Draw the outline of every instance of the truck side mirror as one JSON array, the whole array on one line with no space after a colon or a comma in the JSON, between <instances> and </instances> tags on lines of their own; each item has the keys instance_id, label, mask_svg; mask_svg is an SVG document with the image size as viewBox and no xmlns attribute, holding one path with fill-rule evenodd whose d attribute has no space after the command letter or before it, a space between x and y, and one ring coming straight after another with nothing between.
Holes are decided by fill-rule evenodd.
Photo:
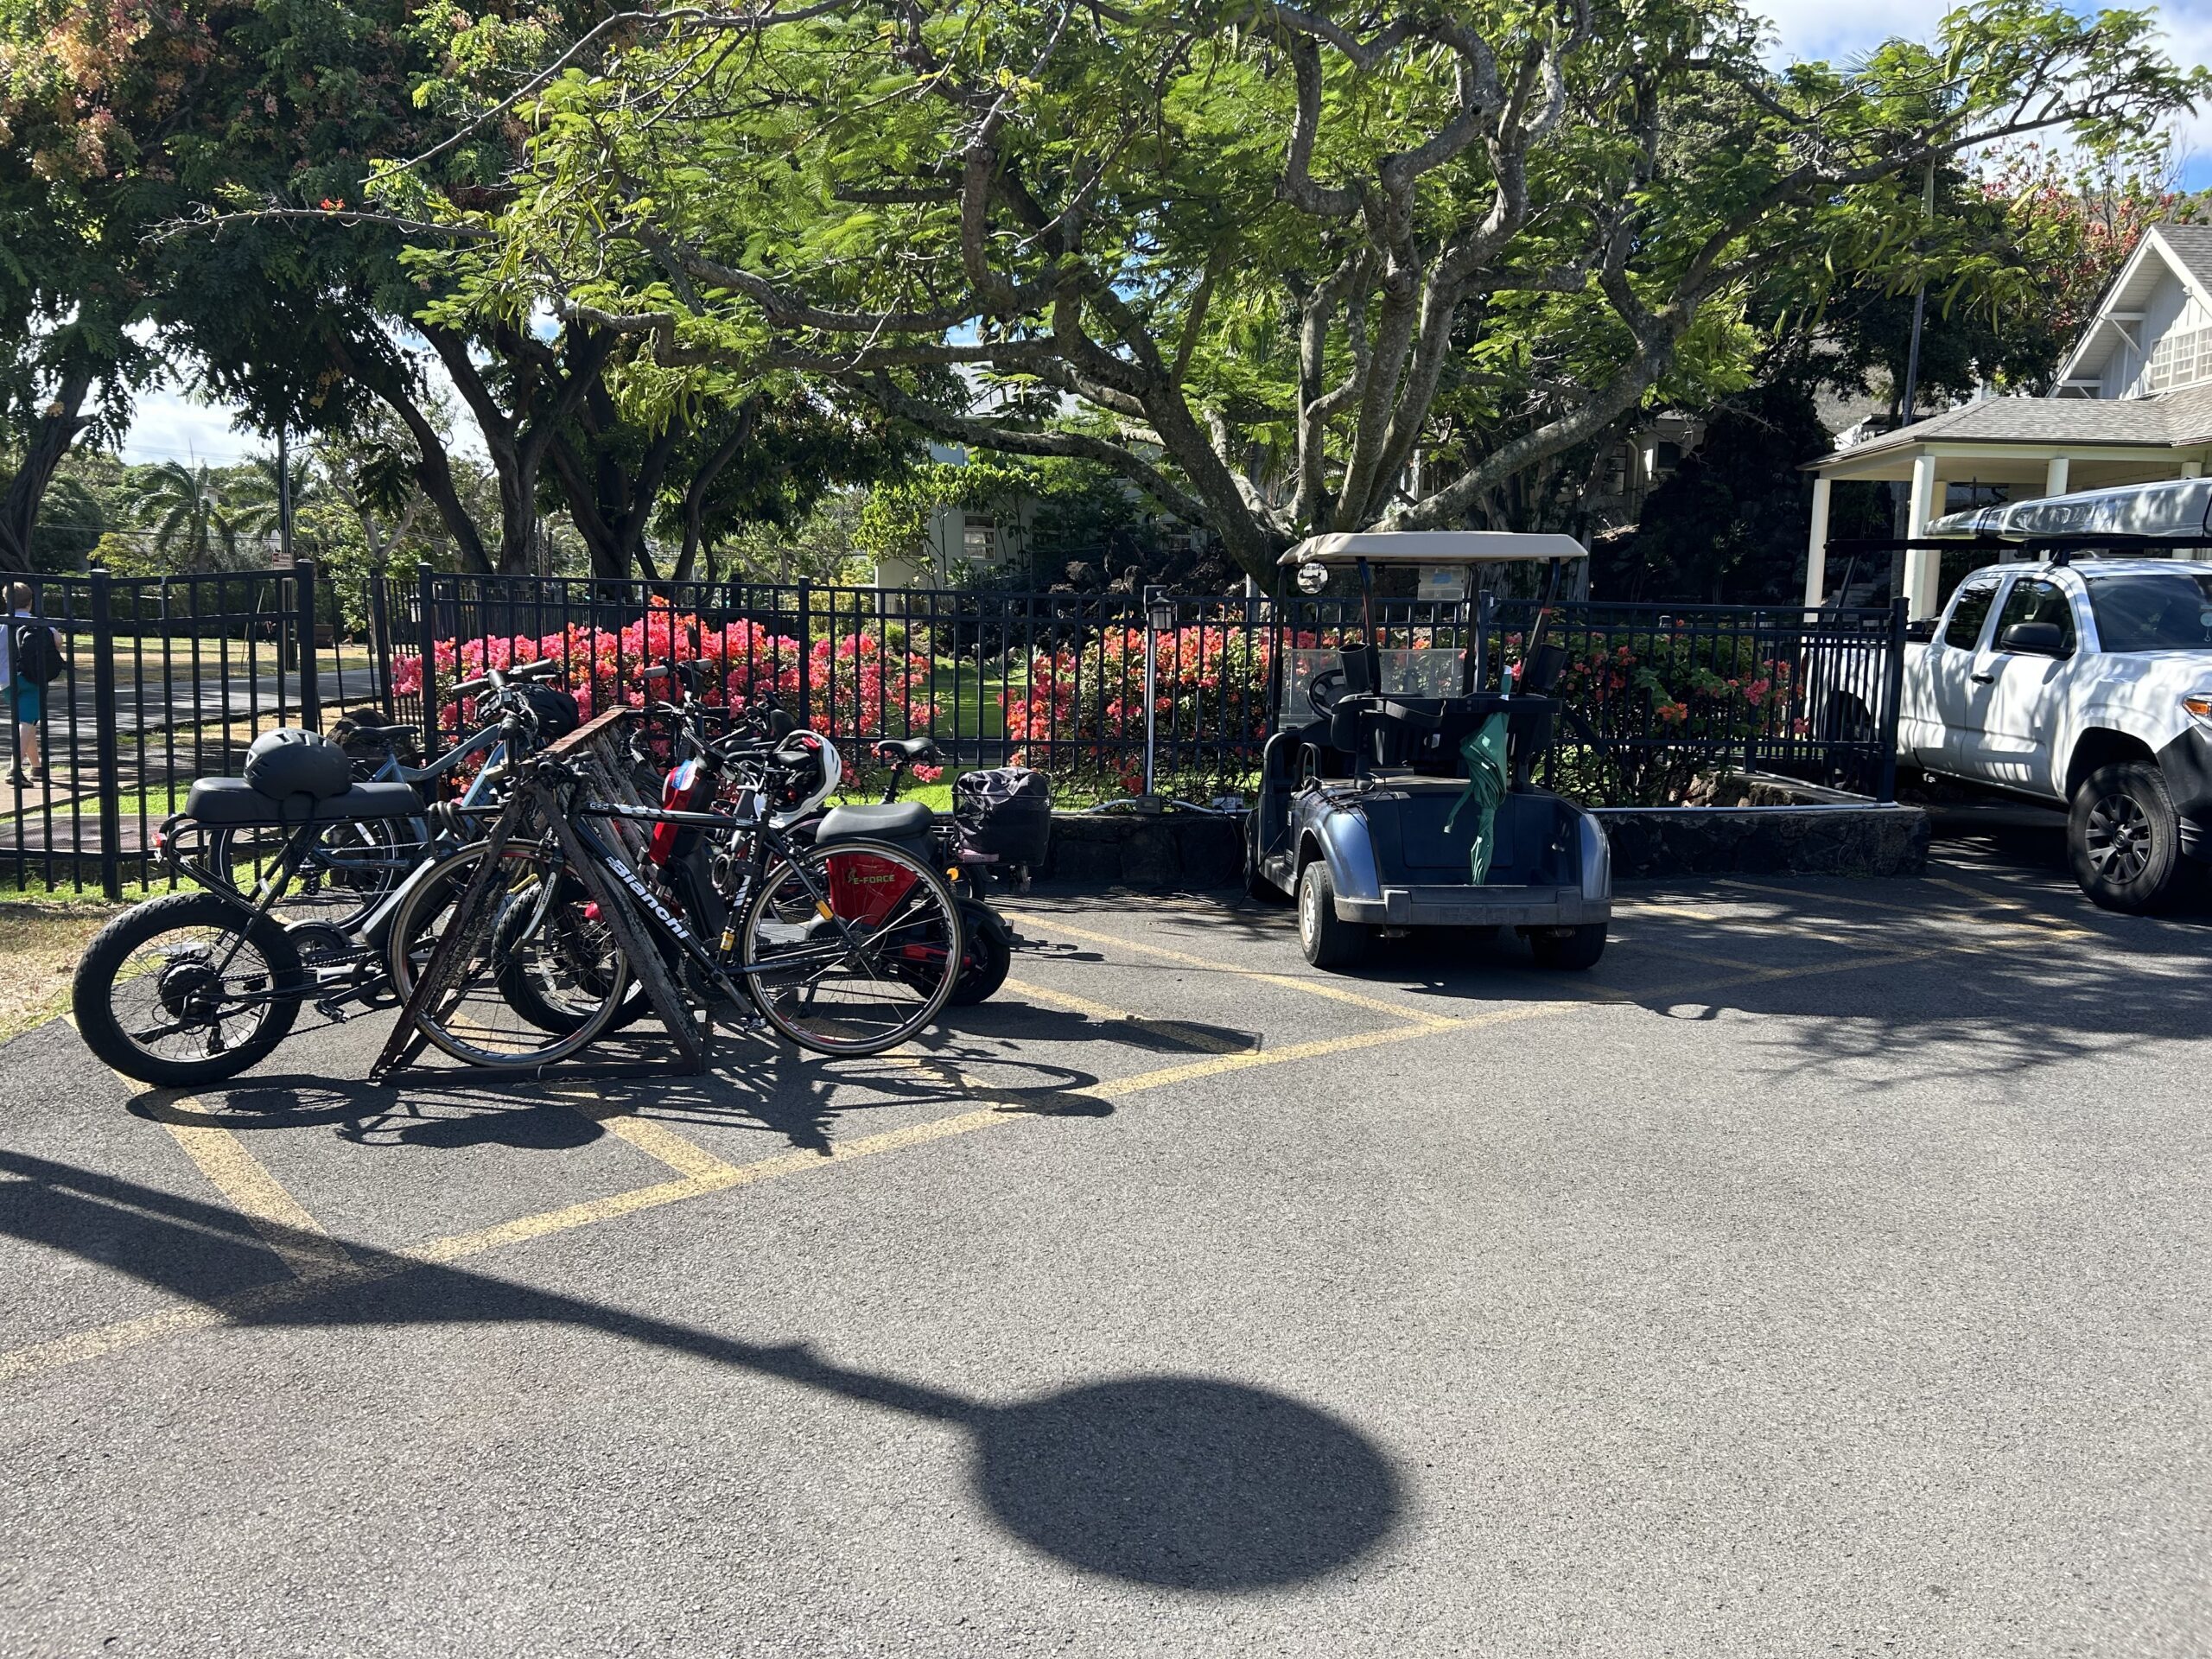
<instances>
[{"instance_id":1,"label":"truck side mirror","mask_svg":"<svg viewBox=\"0 0 2212 1659\"><path fill-rule=\"evenodd\" d=\"M1999 645L2005 651L2058 658L2069 655L2063 632L2058 624L2044 621L2028 621L2013 625L2004 631Z\"/></svg>"},{"instance_id":2,"label":"truck side mirror","mask_svg":"<svg viewBox=\"0 0 2212 1659\"><path fill-rule=\"evenodd\" d=\"M1905 637L1908 641L1926 644L1933 641L1936 637L1938 619L1931 617L1910 621L1906 626Z\"/></svg>"}]
</instances>

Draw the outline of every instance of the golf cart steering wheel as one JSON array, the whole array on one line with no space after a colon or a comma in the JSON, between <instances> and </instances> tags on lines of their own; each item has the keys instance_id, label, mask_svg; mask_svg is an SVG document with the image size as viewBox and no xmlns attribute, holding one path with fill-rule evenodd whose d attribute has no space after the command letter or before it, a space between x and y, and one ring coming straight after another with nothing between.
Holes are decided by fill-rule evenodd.
<instances>
[{"instance_id":1,"label":"golf cart steering wheel","mask_svg":"<svg viewBox=\"0 0 2212 1659\"><path fill-rule=\"evenodd\" d=\"M1331 720L1335 705L1345 693L1345 672L1340 666L1318 671L1308 683L1306 695L1310 708L1317 716L1325 721Z\"/></svg>"}]
</instances>

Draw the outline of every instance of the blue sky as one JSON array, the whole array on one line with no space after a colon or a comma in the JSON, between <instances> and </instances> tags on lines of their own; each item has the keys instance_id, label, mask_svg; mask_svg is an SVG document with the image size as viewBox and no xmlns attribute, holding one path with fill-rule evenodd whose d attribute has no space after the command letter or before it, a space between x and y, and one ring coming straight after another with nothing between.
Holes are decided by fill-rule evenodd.
<instances>
[{"instance_id":1,"label":"blue sky","mask_svg":"<svg viewBox=\"0 0 2212 1659\"><path fill-rule=\"evenodd\" d=\"M1775 22L1782 56L1799 58L1847 59L1893 35L1918 34L1928 29L1947 0L1766 0L1761 8ZM232 430L229 411L200 404L173 385L149 391L140 402L137 419L123 448L126 461L198 460L225 465L271 445L258 435ZM2185 64L2212 64L2212 0L2168 0L2159 8L2173 55ZM2183 184L2193 189L2212 187L2212 108L2206 109L2177 136ZM457 419L459 447L481 450L473 426L462 412Z\"/></svg>"}]
</instances>

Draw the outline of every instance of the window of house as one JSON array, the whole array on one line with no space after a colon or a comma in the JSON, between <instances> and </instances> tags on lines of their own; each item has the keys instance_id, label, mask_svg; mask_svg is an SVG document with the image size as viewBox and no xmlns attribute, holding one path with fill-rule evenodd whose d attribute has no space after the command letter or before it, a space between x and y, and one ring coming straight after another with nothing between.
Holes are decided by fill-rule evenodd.
<instances>
[{"instance_id":1,"label":"window of house","mask_svg":"<svg viewBox=\"0 0 2212 1659\"><path fill-rule=\"evenodd\" d=\"M997 550L997 528L990 519L971 517L965 519L963 535L963 557L971 563L988 563L995 559Z\"/></svg>"},{"instance_id":2,"label":"window of house","mask_svg":"<svg viewBox=\"0 0 2212 1659\"><path fill-rule=\"evenodd\" d=\"M2196 385L2212 378L2212 327L2187 330L2170 329L2153 344L2149 359L2146 379L2147 389L2154 392Z\"/></svg>"}]
</instances>

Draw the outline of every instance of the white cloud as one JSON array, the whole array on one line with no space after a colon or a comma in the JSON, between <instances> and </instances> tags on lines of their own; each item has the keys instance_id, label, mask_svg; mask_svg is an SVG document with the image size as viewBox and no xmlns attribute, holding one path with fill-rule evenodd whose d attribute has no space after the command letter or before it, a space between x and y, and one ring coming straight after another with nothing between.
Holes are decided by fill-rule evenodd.
<instances>
[{"instance_id":1,"label":"white cloud","mask_svg":"<svg viewBox=\"0 0 2212 1659\"><path fill-rule=\"evenodd\" d=\"M166 380L137 398L134 422L121 448L122 459L130 464L174 460L227 467L253 454L273 452L275 436L232 427L238 412L234 407L200 399L175 380ZM451 378L432 353L417 340L402 340L402 345L418 360L431 387L445 397L455 416L449 446L454 452L486 458L480 431L452 387Z\"/></svg>"}]
</instances>

